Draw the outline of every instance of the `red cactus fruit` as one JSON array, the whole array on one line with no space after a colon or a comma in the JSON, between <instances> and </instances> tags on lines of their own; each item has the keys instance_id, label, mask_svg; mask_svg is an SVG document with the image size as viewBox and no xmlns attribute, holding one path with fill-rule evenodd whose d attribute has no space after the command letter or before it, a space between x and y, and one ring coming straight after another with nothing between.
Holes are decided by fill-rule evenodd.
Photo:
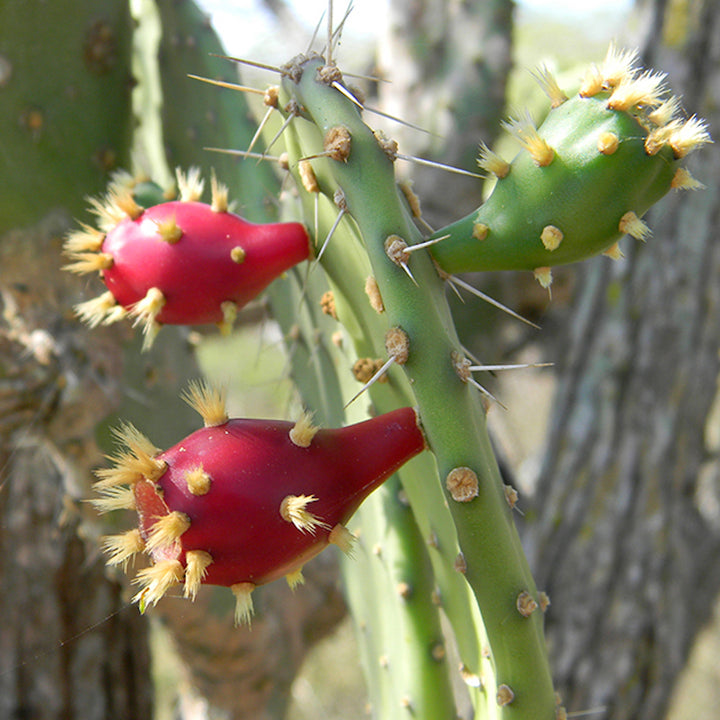
<instances>
[{"instance_id":1,"label":"red cactus fruit","mask_svg":"<svg viewBox=\"0 0 720 720\"><path fill-rule=\"evenodd\" d=\"M348 551L353 537L344 526L366 496L409 459L424 449L425 441L413 408L403 408L342 429L317 429L304 417L298 423L227 418L222 394L199 384L192 386L186 398L201 414L206 425L166 451L158 453L149 441L129 425L117 432L129 450L115 457L115 467L99 471L97 486L102 496L96 503L102 511L126 506L138 510L138 529L104 539L110 563L125 565L137 552L148 552L153 564L139 572L134 581L142 587L135 599L143 608L149 603L155 604L171 586L184 582L184 596L193 598L202 583L231 587L236 596L236 622L248 620L252 612L251 590L285 575L292 586L302 581L301 567L331 542Z\"/></svg>"},{"instance_id":2,"label":"red cactus fruit","mask_svg":"<svg viewBox=\"0 0 720 720\"><path fill-rule=\"evenodd\" d=\"M253 224L228 211L226 190L213 180L213 200L211 205L199 202L203 184L194 173L187 178L181 177L182 199L143 208L135 202L129 192L113 191L105 203L95 202L95 209L101 219L102 230L85 228L68 236L66 251L73 262L67 268L80 273L99 271L107 288L106 294L77 306L78 314L92 326L111 323L128 315L144 327L147 348L162 324L188 325L216 323L227 329L231 326L238 309L257 296L277 277L309 256L311 244L304 226L298 223Z\"/></svg>"}]
</instances>

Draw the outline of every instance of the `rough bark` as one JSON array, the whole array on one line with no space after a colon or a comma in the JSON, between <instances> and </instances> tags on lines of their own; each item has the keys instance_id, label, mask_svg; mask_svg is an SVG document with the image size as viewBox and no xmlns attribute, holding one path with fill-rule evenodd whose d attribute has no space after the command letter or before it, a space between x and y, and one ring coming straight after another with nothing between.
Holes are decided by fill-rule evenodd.
<instances>
[{"instance_id":1,"label":"rough bark","mask_svg":"<svg viewBox=\"0 0 720 720\"><path fill-rule=\"evenodd\" d=\"M533 511L527 515L526 538L539 585L547 590L553 603L547 616L548 634L557 685L570 712L602 707L606 720L662 718L676 677L685 663L692 640L708 619L720 587L719 444L705 428L717 390L720 335L720 249L717 239L720 157L711 147L692 157L692 173L708 186L704 191L668 197L648 218L655 236L644 245L626 245L626 259L616 264L596 260L587 266L568 333L554 352L561 365L545 459L539 476ZM649 64L669 71L669 81L689 111L709 119L711 135L720 136L718 108L720 53L720 6L710 0L690 3L681 34L670 3L652 2L647 26L660 32L649 38L644 53Z\"/></svg>"},{"instance_id":2,"label":"rough bark","mask_svg":"<svg viewBox=\"0 0 720 720\"><path fill-rule=\"evenodd\" d=\"M94 440L95 425L119 399L119 368L114 335L103 331L88 343L85 330L70 318L69 307L78 297L78 280L59 271L61 237L69 226L69 217L58 211L27 230L7 233L0 238L0 290L3 312L0 324L0 607L0 717L48 720L77 718L103 720L150 717L152 709L148 650L143 622L135 610L129 609L123 588L105 574L104 563L96 551L97 530L88 507L83 504L91 467L102 459Z\"/></svg>"}]
</instances>

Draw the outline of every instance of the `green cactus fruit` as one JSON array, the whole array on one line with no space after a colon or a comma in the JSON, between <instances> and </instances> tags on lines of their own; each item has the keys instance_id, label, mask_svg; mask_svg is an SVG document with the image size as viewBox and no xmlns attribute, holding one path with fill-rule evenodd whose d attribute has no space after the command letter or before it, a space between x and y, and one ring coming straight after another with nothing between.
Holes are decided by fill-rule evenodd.
<instances>
[{"instance_id":1,"label":"green cactus fruit","mask_svg":"<svg viewBox=\"0 0 720 720\"><path fill-rule=\"evenodd\" d=\"M250 590L285 575L292 585L300 581L302 565L332 542L347 550L353 538L344 525L367 495L410 459L425 449L425 439L413 408L402 408L341 429L318 429L305 415L296 423L266 420L228 419L222 393L203 384L193 384L185 397L202 416L206 425L163 453L130 425L117 432L129 451L117 454L115 467L98 471L100 499L95 502L101 511L135 507L139 518L138 529L105 539L111 563L125 565L137 552L147 551L154 564L139 573L135 581L142 587L135 599L142 605L157 602L173 584L184 582L186 596L193 598L202 583L231 587L238 599L238 620L246 619L250 611Z\"/></svg>"},{"instance_id":2,"label":"green cactus fruit","mask_svg":"<svg viewBox=\"0 0 720 720\"><path fill-rule=\"evenodd\" d=\"M617 242L625 233L642 240L651 232L640 217L672 188L699 187L679 162L693 149L710 140L704 123L696 118L680 119L679 100L666 94L663 75L638 70L635 53L618 51L612 46L602 65L589 70L576 96L568 99L549 73L543 70L538 76L553 105L542 125L536 129L529 117L508 123L508 128L519 140L524 148L510 164L483 147L478 164L498 178L491 196L477 211L435 233L433 238L448 237L432 246L431 252L438 265L447 273L493 270L533 270L543 286L551 283L550 267L575 262L603 252L613 258L621 255Z\"/></svg>"},{"instance_id":3,"label":"green cactus fruit","mask_svg":"<svg viewBox=\"0 0 720 720\"><path fill-rule=\"evenodd\" d=\"M197 324L218 323L223 328L230 328L238 310L265 289L273 279L310 256L310 241L304 226L297 222L253 224L228 211L227 191L214 181L212 205L198 202L203 186L196 172L186 178L181 177L181 199L144 208L136 202L130 192L111 194L105 203L95 203L101 222L101 230L86 228L70 234L65 249L72 261L67 269L80 273L99 271L108 290L104 294L77 307L78 314L92 326L114 322L128 315L144 327L146 342L148 347L163 324Z\"/></svg>"}]
</instances>

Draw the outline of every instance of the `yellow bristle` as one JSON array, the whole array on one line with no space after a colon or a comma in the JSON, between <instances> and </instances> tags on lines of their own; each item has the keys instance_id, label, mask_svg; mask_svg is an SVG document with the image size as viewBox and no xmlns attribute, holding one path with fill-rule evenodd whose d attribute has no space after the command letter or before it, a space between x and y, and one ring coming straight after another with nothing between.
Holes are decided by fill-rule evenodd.
<instances>
[{"instance_id":1,"label":"yellow bristle","mask_svg":"<svg viewBox=\"0 0 720 720\"><path fill-rule=\"evenodd\" d=\"M67 235L63 248L64 252L71 255L81 252L98 252L101 250L105 237L104 233L86 224L82 224L82 229L73 231Z\"/></svg>"},{"instance_id":2,"label":"yellow bristle","mask_svg":"<svg viewBox=\"0 0 720 720\"><path fill-rule=\"evenodd\" d=\"M681 190L689 190L704 189L705 187L702 183L695 179L686 168L679 167L675 172L671 184L671 188Z\"/></svg>"},{"instance_id":3,"label":"yellow bristle","mask_svg":"<svg viewBox=\"0 0 720 720\"><path fill-rule=\"evenodd\" d=\"M174 215L164 220L155 222L158 234L162 240L170 244L176 244L183 237L183 231L177 224L175 216Z\"/></svg>"},{"instance_id":4,"label":"yellow bristle","mask_svg":"<svg viewBox=\"0 0 720 720\"><path fill-rule=\"evenodd\" d=\"M199 550L187 551L185 559L186 563L184 591L184 596L194 601L198 591L207 573L208 566L213 562L213 558L209 553Z\"/></svg>"},{"instance_id":5,"label":"yellow bristle","mask_svg":"<svg viewBox=\"0 0 720 720\"><path fill-rule=\"evenodd\" d=\"M220 331L223 336L229 336L232 332L238 313L238 305L234 302L229 300L221 302L221 308L223 319L217 324Z\"/></svg>"},{"instance_id":6,"label":"yellow bristle","mask_svg":"<svg viewBox=\"0 0 720 720\"><path fill-rule=\"evenodd\" d=\"M515 136L521 144L530 154L535 164L541 167L549 165L552 161L554 157L554 150L540 135L528 113L524 118L509 121L504 124L505 128Z\"/></svg>"},{"instance_id":7,"label":"yellow bristle","mask_svg":"<svg viewBox=\"0 0 720 720\"><path fill-rule=\"evenodd\" d=\"M117 485L131 485L143 478L154 481L160 478L167 468L166 463L153 457L159 450L141 433L132 424L126 423L115 429L113 433L117 440L126 446L129 451L117 453L107 458L115 463L115 467L98 469L95 474L101 479L94 485L98 490Z\"/></svg>"},{"instance_id":8,"label":"yellow bristle","mask_svg":"<svg viewBox=\"0 0 720 720\"><path fill-rule=\"evenodd\" d=\"M680 111L680 99L676 96L671 96L665 100L656 108L647 115L648 120L655 125L659 127L665 126L673 120Z\"/></svg>"},{"instance_id":9,"label":"yellow bristle","mask_svg":"<svg viewBox=\"0 0 720 720\"><path fill-rule=\"evenodd\" d=\"M144 612L148 604L155 605L165 594L170 588L182 582L184 575L184 568L178 560L162 560L138 572L137 576L133 579L133 583L142 586L140 591L133 598L133 602L139 602L141 612Z\"/></svg>"},{"instance_id":10,"label":"yellow bristle","mask_svg":"<svg viewBox=\"0 0 720 720\"><path fill-rule=\"evenodd\" d=\"M235 625L250 624L254 609L252 598L252 592L255 588L254 584L250 582L243 582L232 585L230 588L234 595L236 600L234 619Z\"/></svg>"},{"instance_id":11,"label":"yellow bristle","mask_svg":"<svg viewBox=\"0 0 720 720\"><path fill-rule=\"evenodd\" d=\"M229 208L228 197L228 187L224 184L218 181L214 173L211 175L211 207L214 212L223 213L227 212Z\"/></svg>"},{"instance_id":12,"label":"yellow bristle","mask_svg":"<svg viewBox=\"0 0 720 720\"><path fill-rule=\"evenodd\" d=\"M186 202L197 201L201 198L204 188L204 182L201 177L201 173L199 168L195 167L189 169L185 175L179 168L176 171L177 184L179 191L179 199Z\"/></svg>"},{"instance_id":13,"label":"yellow bristle","mask_svg":"<svg viewBox=\"0 0 720 720\"><path fill-rule=\"evenodd\" d=\"M297 569L289 573L285 576L287 582L290 588L294 591L297 586L305 583L305 579L302 572L302 568L297 568Z\"/></svg>"},{"instance_id":14,"label":"yellow bristle","mask_svg":"<svg viewBox=\"0 0 720 720\"><path fill-rule=\"evenodd\" d=\"M616 242L602 253L604 255L614 260L618 260L625 256L624 255L620 247L618 242Z\"/></svg>"},{"instance_id":15,"label":"yellow bristle","mask_svg":"<svg viewBox=\"0 0 720 720\"><path fill-rule=\"evenodd\" d=\"M288 522L291 522L296 528L302 532L309 532L314 535L317 527L323 527L327 529L328 525L306 509L307 505L318 500L317 496L311 495L288 495L281 502L279 510L281 517Z\"/></svg>"},{"instance_id":16,"label":"yellow bristle","mask_svg":"<svg viewBox=\"0 0 720 720\"><path fill-rule=\"evenodd\" d=\"M97 297L74 306L74 311L89 327L93 328L103 323L107 323L110 313L116 306L116 302L114 297L110 291L108 291Z\"/></svg>"},{"instance_id":17,"label":"yellow bristle","mask_svg":"<svg viewBox=\"0 0 720 720\"><path fill-rule=\"evenodd\" d=\"M315 173L309 160L303 159L298 163L298 170L302 185L307 192L312 193L320 193L320 187Z\"/></svg>"},{"instance_id":18,"label":"yellow bristle","mask_svg":"<svg viewBox=\"0 0 720 720\"><path fill-rule=\"evenodd\" d=\"M579 94L582 97L592 97L603 90L603 77L600 68L596 65L592 65L586 72L581 83Z\"/></svg>"},{"instance_id":19,"label":"yellow bristle","mask_svg":"<svg viewBox=\"0 0 720 720\"><path fill-rule=\"evenodd\" d=\"M344 525L338 523L334 526L329 534L328 538L328 542L335 545L345 554L351 557L354 545L357 539Z\"/></svg>"},{"instance_id":20,"label":"yellow bristle","mask_svg":"<svg viewBox=\"0 0 720 720\"><path fill-rule=\"evenodd\" d=\"M134 200L130 191L128 190L121 190L115 189L108 195L112 203L127 216L133 220L137 219L143 212L143 208Z\"/></svg>"},{"instance_id":21,"label":"yellow bristle","mask_svg":"<svg viewBox=\"0 0 720 720\"><path fill-rule=\"evenodd\" d=\"M208 382L202 381L191 381L181 396L190 406L200 414L206 427L220 426L227 422L228 418L226 407L226 394L225 390L217 387Z\"/></svg>"},{"instance_id":22,"label":"yellow bristle","mask_svg":"<svg viewBox=\"0 0 720 720\"><path fill-rule=\"evenodd\" d=\"M682 158L702 145L713 141L708 132L706 122L694 116L692 116L678 127L673 129L669 135L668 139L668 143L672 148L676 158Z\"/></svg>"},{"instance_id":23,"label":"yellow bristle","mask_svg":"<svg viewBox=\"0 0 720 720\"><path fill-rule=\"evenodd\" d=\"M97 216L100 229L105 232L108 232L120 223L126 216L125 212L114 203L112 193L104 198L88 198L91 208L91 212Z\"/></svg>"},{"instance_id":24,"label":"yellow bristle","mask_svg":"<svg viewBox=\"0 0 720 720\"><path fill-rule=\"evenodd\" d=\"M556 78L550 69L546 66L541 66L533 75L543 90L551 101L551 107L554 109L563 104L568 98L564 91L560 88Z\"/></svg>"},{"instance_id":25,"label":"yellow bristle","mask_svg":"<svg viewBox=\"0 0 720 720\"><path fill-rule=\"evenodd\" d=\"M534 270L534 277L543 288L549 290L552 284L553 279L552 274L552 269L549 267L539 267Z\"/></svg>"},{"instance_id":26,"label":"yellow bristle","mask_svg":"<svg viewBox=\"0 0 720 720\"><path fill-rule=\"evenodd\" d=\"M635 75L638 58L638 50L619 50L612 42L609 47L605 58L600 68L600 72L603 79L603 84L606 89L610 89L631 78Z\"/></svg>"},{"instance_id":27,"label":"yellow bristle","mask_svg":"<svg viewBox=\"0 0 720 720\"><path fill-rule=\"evenodd\" d=\"M131 489L125 486L114 486L99 489L101 496L90 501L99 513L105 513L117 510L121 510L125 509L130 510L135 509L135 503L134 494Z\"/></svg>"},{"instance_id":28,"label":"yellow bristle","mask_svg":"<svg viewBox=\"0 0 720 720\"><path fill-rule=\"evenodd\" d=\"M486 239L489 234L489 227L485 223L479 222L475 222L473 225L472 237L476 240L482 241Z\"/></svg>"},{"instance_id":29,"label":"yellow bristle","mask_svg":"<svg viewBox=\"0 0 720 720\"><path fill-rule=\"evenodd\" d=\"M165 304L166 300L160 288L152 287L147 292L144 298L130 307L129 314L135 318L133 326L142 325L144 337L143 348L144 351L150 348L160 328L157 318Z\"/></svg>"},{"instance_id":30,"label":"yellow bristle","mask_svg":"<svg viewBox=\"0 0 720 720\"><path fill-rule=\"evenodd\" d=\"M139 530L136 528L122 534L106 536L101 541L102 550L108 555L106 562L108 566L121 565L124 573L127 569L128 563L138 554L144 551L145 545Z\"/></svg>"},{"instance_id":31,"label":"yellow bristle","mask_svg":"<svg viewBox=\"0 0 720 720\"><path fill-rule=\"evenodd\" d=\"M300 417L289 432L290 439L294 445L305 448L309 447L314 437L320 429L312 423L312 413L306 412L302 413Z\"/></svg>"},{"instance_id":32,"label":"yellow bristle","mask_svg":"<svg viewBox=\"0 0 720 720\"><path fill-rule=\"evenodd\" d=\"M492 174L501 179L507 176L511 167L509 163L482 142L479 147L479 155L477 161L478 166L483 170Z\"/></svg>"},{"instance_id":33,"label":"yellow bristle","mask_svg":"<svg viewBox=\"0 0 720 720\"><path fill-rule=\"evenodd\" d=\"M639 77L625 80L618 84L613 91L607 103L608 108L619 111L627 111L637 107L646 107L658 104L661 96L665 91L664 85L666 74L645 72Z\"/></svg>"},{"instance_id":34,"label":"yellow bristle","mask_svg":"<svg viewBox=\"0 0 720 720\"><path fill-rule=\"evenodd\" d=\"M113 259L112 255L106 253L86 252L74 253L71 257L72 262L64 267L65 270L78 274L85 274L102 271L111 268L113 264Z\"/></svg>"},{"instance_id":35,"label":"yellow bristle","mask_svg":"<svg viewBox=\"0 0 720 720\"><path fill-rule=\"evenodd\" d=\"M636 239L644 241L651 233L651 231L647 224L642 220L633 212L629 211L622 216L619 223L618 228L621 233L627 234Z\"/></svg>"},{"instance_id":36,"label":"yellow bristle","mask_svg":"<svg viewBox=\"0 0 720 720\"><path fill-rule=\"evenodd\" d=\"M209 474L204 471L202 466L198 466L197 468L187 471L184 478L190 493L197 496L201 496L206 494L209 492L212 480Z\"/></svg>"},{"instance_id":37,"label":"yellow bristle","mask_svg":"<svg viewBox=\"0 0 720 720\"><path fill-rule=\"evenodd\" d=\"M151 553L160 548L171 548L187 530L190 526L190 519L186 514L178 511L172 511L166 515L159 517L151 527L146 543L146 550Z\"/></svg>"}]
</instances>

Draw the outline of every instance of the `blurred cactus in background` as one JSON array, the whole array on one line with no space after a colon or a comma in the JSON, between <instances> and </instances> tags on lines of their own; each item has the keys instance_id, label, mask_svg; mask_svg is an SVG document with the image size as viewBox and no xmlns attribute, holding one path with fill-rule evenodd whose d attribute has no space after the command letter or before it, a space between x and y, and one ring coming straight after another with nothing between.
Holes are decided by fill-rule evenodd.
<instances>
[{"instance_id":1,"label":"blurred cactus in background","mask_svg":"<svg viewBox=\"0 0 720 720\"><path fill-rule=\"evenodd\" d=\"M544 66L535 73L550 102L542 123L521 112L503 125L520 144L513 160L495 149L511 55L512 8L506 0L458 8L432 2L418 10L393 2L382 54L390 85L347 58L339 40L352 30L352 13L339 17L331 2L310 44L279 65L228 57L208 19L192 0L53 4L58 28L72 10L78 29L55 33L46 16L47 44L32 27L39 5L8 2L1 11L0 77L7 145L1 172L13 189L1 202L4 390L2 546L28 549L0 563L10 619L39 591L48 602L37 622L59 629L50 649L29 633L3 640L10 665L0 671L8 716L26 711L37 717L148 717L152 691L145 636L148 618L189 670L191 696L200 693L215 713L258 719L286 717L293 680L308 649L343 616L338 580L353 622L372 718L551 720L585 712L612 719L661 717L670 705L672 685L720 586L712 567L717 547L717 444L709 423L717 374L717 251L711 242L718 172L708 148L715 119L710 79L718 64L710 42L720 11L702 0L663 15L652 1L639 8L650 27L664 29L638 52L613 44L569 87ZM531 484L517 471L492 418L503 411L492 375L524 370L558 385L542 468ZM284 342L280 354L295 388L282 418L232 417L238 392L225 380L255 348L237 343L244 327L271 317ZM577 271L575 296L544 312L554 329L545 344L533 321L509 308L498 271L527 271L550 300L554 268L601 255ZM96 627L112 627L129 658L118 677L111 648L84 650ZM53 553L43 564L27 563L36 528ZM269 85L247 88L235 71L246 64L269 77ZM474 314L458 308L454 293L488 305ZM52 589L38 590L29 580L40 572L56 579ZM438 170L450 178L441 193L428 190ZM153 644L155 674L168 663ZM199 412L205 427L197 431L188 409ZM79 678L61 693L57 684L67 676ZM687 560L695 547L707 566ZM618 244L626 234L647 244ZM480 179L495 182L485 199ZM680 590L665 575L685 577ZM669 74L644 68L647 59ZM100 549L111 569L101 572Z\"/></svg>"}]
</instances>

